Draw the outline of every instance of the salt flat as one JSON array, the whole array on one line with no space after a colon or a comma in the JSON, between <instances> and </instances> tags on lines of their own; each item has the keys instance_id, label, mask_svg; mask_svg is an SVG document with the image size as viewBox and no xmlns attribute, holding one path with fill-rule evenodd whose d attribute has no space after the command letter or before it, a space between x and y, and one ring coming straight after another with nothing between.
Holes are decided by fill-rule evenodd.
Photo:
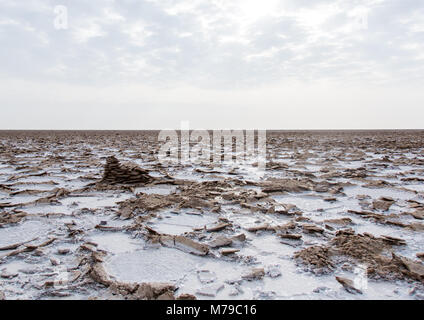
<instances>
[{"instance_id":1,"label":"salt flat","mask_svg":"<svg viewBox=\"0 0 424 320\"><path fill-rule=\"evenodd\" d=\"M162 165L158 159L158 131L0 131L0 290L7 299L167 299L172 298L231 299L424 299L424 131L268 131L267 136L267 166L264 176L258 176L249 162L235 166L230 163L204 165L188 163ZM107 164L111 156L117 160L115 170L107 177Z\"/></svg>"}]
</instances>

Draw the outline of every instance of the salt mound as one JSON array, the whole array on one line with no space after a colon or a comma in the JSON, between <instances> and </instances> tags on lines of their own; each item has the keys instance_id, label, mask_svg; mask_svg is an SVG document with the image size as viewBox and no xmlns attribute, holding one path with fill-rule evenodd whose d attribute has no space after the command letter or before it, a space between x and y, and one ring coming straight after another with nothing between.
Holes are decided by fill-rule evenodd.
<instances>
[{"instance_id":1,"label":"salt mound","mask_svg":"<svg viewBox=\"0 0 424 320\"><path fill-rule=\"evenodd\" d=\"M151 182L155 179L149 175L147 171L138 167L134 165L127 164L123 165L113 156L107 158L106 163L104 169L104 173L103 178L101 182L109 184L140 184L138 183L146 184Z\"/></svg>"}]
</instances>

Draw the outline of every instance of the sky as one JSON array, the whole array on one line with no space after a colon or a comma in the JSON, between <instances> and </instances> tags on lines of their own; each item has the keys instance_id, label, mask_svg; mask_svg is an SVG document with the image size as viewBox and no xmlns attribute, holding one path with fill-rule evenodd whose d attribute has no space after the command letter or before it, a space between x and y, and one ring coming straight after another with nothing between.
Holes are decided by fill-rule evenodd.
<instances>
[{"instance_id":1,"label":"sky","mask_svg":"<svg viewBox=\"0 0 424 320\"><path fill-rule=\"evenodd\" d=\"M25 0L0 0L0 129L113 129L134 130L179 128L182 122L188 121L191 129L422 129L424 125L424 0L150 0Z\"/></svg>"}]
</instances>

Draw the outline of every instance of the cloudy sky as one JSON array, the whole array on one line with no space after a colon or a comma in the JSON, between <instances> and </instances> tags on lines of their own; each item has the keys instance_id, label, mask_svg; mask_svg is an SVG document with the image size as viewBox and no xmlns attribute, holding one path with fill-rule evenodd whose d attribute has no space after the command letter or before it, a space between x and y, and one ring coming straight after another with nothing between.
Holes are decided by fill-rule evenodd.
<instances>
[{"instance_id":1,"label":"cloudy sky","mask_svg":"<svg viewBox=\"0 0 424 320\"><path fill-rule=\"evenodd\" d=\"M394 128L424 128L424 1L420 0L118 0L0 0L0 129L145 129L178 128L181 121L190 121L190 128L277 128L281 129Z\"/></svg>"}]
</instances>

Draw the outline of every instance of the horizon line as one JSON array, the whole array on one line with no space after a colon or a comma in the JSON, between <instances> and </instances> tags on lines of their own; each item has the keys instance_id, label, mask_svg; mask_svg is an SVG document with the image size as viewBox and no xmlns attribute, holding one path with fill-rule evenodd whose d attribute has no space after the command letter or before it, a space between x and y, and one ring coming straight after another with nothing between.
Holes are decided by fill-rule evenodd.
<instances>
[{"instance_id":1,"label":"horizon line","mask_svg":"<svg viewBox=\"0 0 424 320\"><path fill-rule=\"evenodd\" d=\"M382 128L350 129L352 128L347 129L339 128L311 129L307 128L303 129L280 129L270 128L266 129L260 128L246 128L210 128L206 129L202 128L189 128L190 131L199 130L213 131L216 130L249 130L282 131L424 131L424 128ZM187 131L180 128L162 128L160 129L0 129L0 132L19 131L83 131L118 131L125 132L150 131L169 131L173 130L178 131Z\"/></svg>"}]
</instances>

